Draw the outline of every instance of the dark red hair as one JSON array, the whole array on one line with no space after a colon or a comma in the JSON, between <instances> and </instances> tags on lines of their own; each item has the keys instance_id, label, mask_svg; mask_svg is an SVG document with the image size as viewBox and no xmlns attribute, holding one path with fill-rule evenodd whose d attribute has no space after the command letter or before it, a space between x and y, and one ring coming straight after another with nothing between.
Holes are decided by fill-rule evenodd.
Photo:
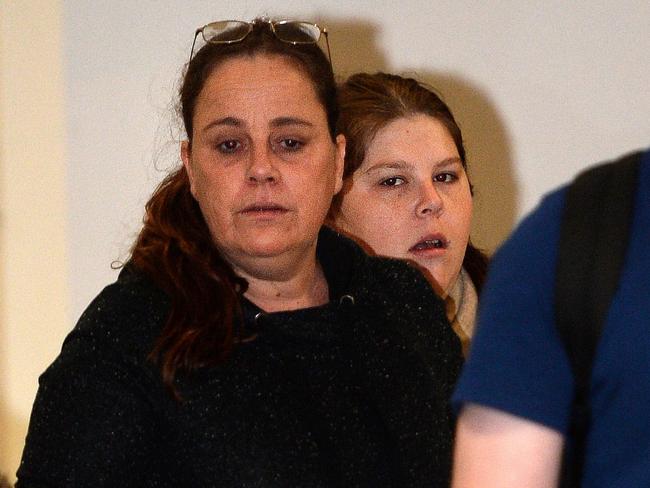
<instances>
[{"instance_id":1,"label":"dark red hair","mask_svg":"<svg viewBox=\"0 0 650 488\"><path fill-rule=\"evenodd\" d=\"M236 328L241 318L240 298L247 288L247 281L237 276L215 247L208 228L198 204L191 194L189 180L185 168L181 167L167 176L157 188L147 203L143 226L132 248L131 263L164 290L171 300L171 309L165 325L151 354L151 358L160 364L164 383L175 393L174 379L179 372L191 372L200 367L215 365L227 359L239 335ZM336 86L330 64L321 49L313 44L291 45L276 39L267 21L255 20L251 33L241 42L230 44L206 44L189 63L180 91L180 108L190 146L192 141L193 121L196 101L207 79L221 63L228 59L259 54L281 55L295 64L310 80L327 115L331 135L333 139L337 115Z\"/></svg>"}]
</instances>

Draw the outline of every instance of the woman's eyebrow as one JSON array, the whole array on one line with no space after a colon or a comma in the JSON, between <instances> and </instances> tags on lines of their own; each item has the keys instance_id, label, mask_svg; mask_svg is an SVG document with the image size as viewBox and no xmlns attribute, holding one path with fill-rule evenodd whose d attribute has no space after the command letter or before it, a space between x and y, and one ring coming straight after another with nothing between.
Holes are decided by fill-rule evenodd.
<instances>
[{"instance_id":1,"label":"woman's eyebrow","mask_svg":"<svg viewBox=\"0 0 650 488\"><path fill-rule=\"evenodd\" d=\"M402 160L390 160L392 161L383 162L372 166L363 172L367 174L378 170L389 169L409 169L413 167L413 164L407 162Z\"/></svg>"},{"instance_id":2,"label":"woman's eyebrow","mask_svg":"<svg viewBox=\"0 0 650 488\"><path fill-rule=\"evenodd\" d=\"M376 164L362 172L364 174L370 174L374 172L387 169L400 170L409 170L415 167L415 164L402 160L392 160ZM462 165L462 161L459 157L455 157L446 158L435 162L433 166L437 168L457 164Z\"/></svg>"},{"instance_id":3,"label":"woman's eyebrow","mask_svg":"<svg viewBox=\"0 0 650 488\"><path fill-rule=\"evenodd\" d=\"M458 164L462 165L463 163L460 157L449 157L451 158L446 158L439 161L435 163L435 166L442 166L454 164Z\"/></svg>"},{"instance_id":4,"label":"woman's eyebrow","mask_svg":"<svg viewBox=\"0 0 650 488\"><path fill-rule=\"evenodd\" d=\"M246 125L243 120L232 116L226 116L212 121L203 128L201 132L206 132L215 127L223 126L236 127L242 127ZM280 127L295 125L310 127L314 126L313 122L297 117L293 117L288 116L284 117L279 117L272 120L270 126L275 128Z\"/></svg>"},{"instance_id":5,"label":"woman's eyebrow","mask_svg":"<svg viewBox=\"0 0 650 488\"><path fill-rule=\"evenodd\" d=\"M312 127L315 125L313 123L307 120L297 117L285 116L276 118L271 121L271 127L280 127L292 125L298 125Z\"/></svg>"},{"instance_id":6,"label":"woman's eyebrow","mask_svg":"<svg viewBox=\"0 0 650 488\"><path fill-rule=\"evenodd\" d=\"M225 117L214 120L205 126L202 130L204 133L215 127L221 126L240 127L245 125L242 119L230 116Z\"/></svg>"}]
</instances>

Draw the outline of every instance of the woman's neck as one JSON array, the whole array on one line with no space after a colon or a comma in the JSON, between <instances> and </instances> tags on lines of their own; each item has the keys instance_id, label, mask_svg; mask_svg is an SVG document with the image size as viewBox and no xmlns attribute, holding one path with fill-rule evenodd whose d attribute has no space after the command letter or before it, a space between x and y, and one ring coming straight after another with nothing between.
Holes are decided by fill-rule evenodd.
<instances>
[{"instance_id":1,"label":"woman's neck","mask_svg":"<svg viewBox=\"0 0 650 488\"><path fill-rule=\"evenodd\" d=\"M268 312L291 310L319 306L329 301L329 294L328 285L321 266L314 257L313 261L297 269L294 273L277 278L265 276L261 277L244 273L238 273L248 281L248 289L244 295L257 306Z\"/></svg>"}]
</instances>

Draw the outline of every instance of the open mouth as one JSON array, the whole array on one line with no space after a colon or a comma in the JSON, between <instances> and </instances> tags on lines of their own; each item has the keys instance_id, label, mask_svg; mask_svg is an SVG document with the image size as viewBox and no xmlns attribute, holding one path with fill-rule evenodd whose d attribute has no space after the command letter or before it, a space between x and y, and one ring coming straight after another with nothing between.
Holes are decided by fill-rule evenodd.
<instances>
[{"instance_id":1,"label":"open mouth","mask_svg":"<svg viewBox=\"0 0 650 488\"><path fill-rule=\"evenodd\" d=\"M411 251L424 251L432 249L444 249L447 247L447 243L443 239L437 238L433 238L429 239L425 239L417 243L408 250Z\"/></svg>"}]
</instances>

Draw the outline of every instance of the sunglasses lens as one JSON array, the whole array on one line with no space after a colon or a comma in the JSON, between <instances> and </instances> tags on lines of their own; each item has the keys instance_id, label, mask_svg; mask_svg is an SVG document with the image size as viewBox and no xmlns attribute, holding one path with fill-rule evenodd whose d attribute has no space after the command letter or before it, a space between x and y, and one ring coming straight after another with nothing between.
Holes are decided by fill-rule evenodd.
<instances>
[{"instance_id":1,"label":"sunglasses lens","mask_svg":"<svg viewBox=\"0 0 650 488\"><path fill-rule=\"evenodd\" d=\"M202 34L205 41L211 43L230 43L242 41L250 32L252 28L250 23L239 21L218 21L206 25L203 29Z\"/></svg>"},{"instance_id":2,"label":"sunglasses lens","mask_svg":"<svg viewBox=\"0 0 650 488\"><path fill-rule=\"evenodd\" d=\"M305 22L295 21L281 21L272 23L275 34L279 39L285 42L297 44L313 43L317 43L321 34L321 30L317 25Z\"/></svg>"}]
</instances>

